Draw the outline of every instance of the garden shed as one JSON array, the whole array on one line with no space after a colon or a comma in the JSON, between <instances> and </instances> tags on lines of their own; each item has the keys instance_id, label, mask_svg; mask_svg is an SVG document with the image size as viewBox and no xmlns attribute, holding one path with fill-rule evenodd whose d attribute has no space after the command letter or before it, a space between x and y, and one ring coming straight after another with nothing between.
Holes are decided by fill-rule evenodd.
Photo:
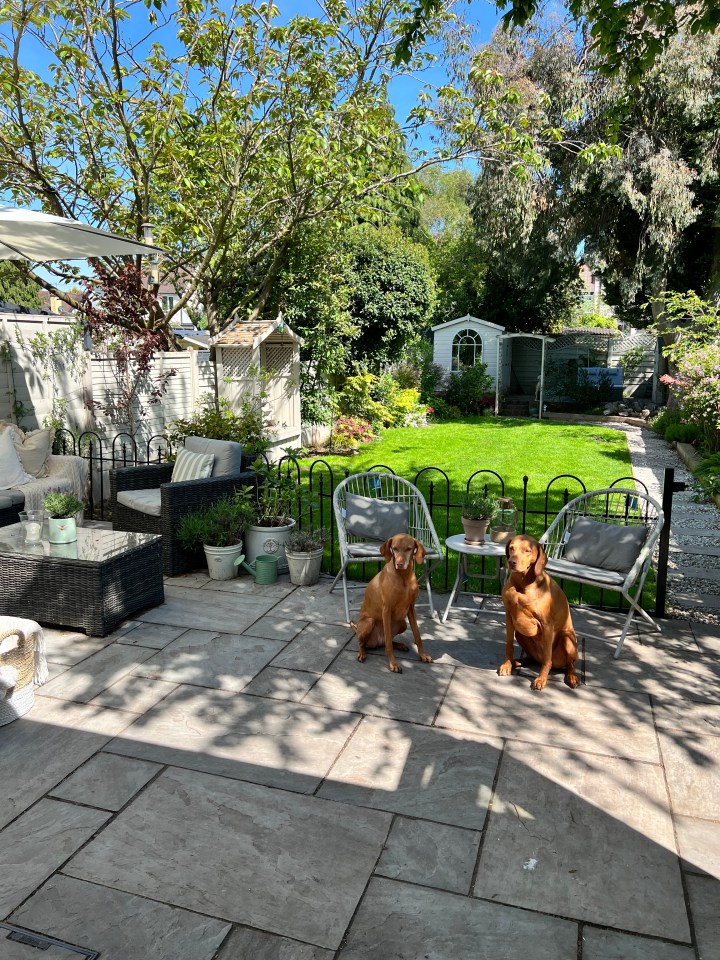
<instances>
[{"instance_id":1,"label":"garden shed","mask_svg":"<svg viewBox=\"0 0 720 960\"><path fill-rule=\"evenodd\" d=\"M264 408L267 426L271 428L274 437L270 452L274 456L282 455L286 447L299 446L301 433L300 396L300 347L303 340L287 326L280 315L274 320L256 322L238 321L222 333L214 342L218 389L218 395L227 399L234 412L240 412L243 400L249 396L257 396L263 387L268 394Z\"/></svg>"},{"instance_id":2,"label":"garden shed","mask_svg":"<svg viewBox=\"0 0 720 960\"><path fill-rule=\"evenodd\" d=\"M487 365L487 374L492 377L494 386L497 384L498 339L505 331L505 327L468 315L432 327L433 337L433 361L449 373L473 366L481 362Z\"/></svg>"}]
</instances>

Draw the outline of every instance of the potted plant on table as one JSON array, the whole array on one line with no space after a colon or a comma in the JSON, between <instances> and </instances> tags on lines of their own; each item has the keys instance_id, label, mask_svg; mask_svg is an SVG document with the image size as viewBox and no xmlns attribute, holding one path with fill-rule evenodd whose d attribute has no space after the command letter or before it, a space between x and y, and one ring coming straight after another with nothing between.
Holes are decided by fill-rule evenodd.
<instances>
[{"instance_id":1,"label":"potted plant on table","mask_svg":"<svg viewBox=\"0 0 720 960\"><path fill-rule=\"evenodd\" d=\"M465 533L465 541L474 544L480 544L485 542L485 534L490 520L497 507L497 501L495 497L485 494L468 490L463 496L461 519Z\"/></svg>"},{"instance_id":2,"label":"potted plant on table","mask_svg":"<svg viewBox=\"0 0 720 960\"><path fill-rule=\"evenodd\" d=\"M73 494L56 492L47 494L43 501L43 506L49 516L49 534L48 538L50 543L71 543L77 540L76 516L83 508L83 502Z\"/></svg>"},{"instance_id":3,"label":"potted plant on table","mask_svg":"<svg viewBox=\"0 0 720 960\"><path fill-rule=\"evenodd\" d=\"M247 528L245 554L247 563L252 564L259 555L274 556L278 559L278 572L287 572L288 567L285 552L287 539L296 522L292 515L299 507L298 500L298 482L288 473L283 473L281 469L275 471L262 460L257 460L253 465L257 479L255 497L255 519Z\"/></svg>"},{"instance_id":4,"label":"potted plant on table","mask_svg":"<svg viewBox=\"0 0 720 960\"><path fill-rule=\"evenodd\" d=\"M325 528L301 530L294 527L289 533L285 548L286 555L291 583L301 586L309 586L318 582L325 544L329 538L329 531Z\"/></svg>"},{"instance_id":5,"label":"potted plant on table","mask_svg":"<svg viewBox=\"0 0 720 960\"><path fill-rule=\"evenodd\" d=\"M181 520L178 529L178 539L182 546L189 550L204 548L210 577L217 580L233 579L237 574L236 560L243 552L243 535L255 515L254 503L249 495L241 493L233 497L225 497L188 514Z\"/></svg>"}]
</instances>

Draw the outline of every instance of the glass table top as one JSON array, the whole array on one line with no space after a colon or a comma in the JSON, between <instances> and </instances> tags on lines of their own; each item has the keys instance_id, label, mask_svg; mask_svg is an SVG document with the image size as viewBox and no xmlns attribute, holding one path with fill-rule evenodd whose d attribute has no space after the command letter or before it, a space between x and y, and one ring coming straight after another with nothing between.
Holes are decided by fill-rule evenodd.
<instances>
[{"instance_id":1,"label":"glass table top","mask_svg":"<svg viewBox=\"0 0 720 960\"><path fill-rule=\"evenodd\" d=\"M71 543L61 544L50 543L48 539L47 521L44 522L41 542L31 544L25 543L25 535L22 525L18 523L0 528L0 555L15 555L19 557L82 561L91 562L102 562L160 539L160 535L108 530L94 527L77 527L77 540Z\"/></svg>"}]
</instances>

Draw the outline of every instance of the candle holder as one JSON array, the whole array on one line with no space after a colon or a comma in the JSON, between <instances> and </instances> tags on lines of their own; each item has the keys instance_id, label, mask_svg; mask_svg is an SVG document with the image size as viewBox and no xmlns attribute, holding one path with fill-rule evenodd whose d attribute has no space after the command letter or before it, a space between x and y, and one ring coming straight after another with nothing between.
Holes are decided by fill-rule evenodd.
<instances>
[{"instance_id":1,"label":"candle holder","mask_svg":"<svg viewBox=\"0 0 720 960\"><path fill-rule=\"evenodd\" d=\"M36 544L41 542L44 516L44 511L24 511L19 513L20 522L24 532L26 544Z\"/></svg>"}]
</instances>

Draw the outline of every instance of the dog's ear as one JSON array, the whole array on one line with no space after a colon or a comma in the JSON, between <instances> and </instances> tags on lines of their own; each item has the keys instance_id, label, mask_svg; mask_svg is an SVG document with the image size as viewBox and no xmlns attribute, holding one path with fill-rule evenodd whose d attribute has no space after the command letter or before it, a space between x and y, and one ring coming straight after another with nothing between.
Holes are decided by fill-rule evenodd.
<instances>
[{"instance_id":1,"label":"dog's ear","mask_svg":"<svg viewBox=\"0 0 720 960\"><path fill-rule=\"evenodd\" d=\"M415 548L414 557L415 563L420 564L424 563L425 553L425 549L422 543L415 538Z\"/></svg>"},{"instance_id":2,"label":"dog's ear","mask_svg":"<svg viewBox=\"0 0 720 960\"><path fill-rule=\"evenodd\" d=\"M505 549L505 555L506 561L509 557L510 546L513 540L515 538L511 538L506 542Z\"/></svg>"},{"instance_id":3,"label":"dog's ear","mask_svg":"<svg viewBox=\"0 0 720 960\"><path fill-rule=\"evenodd\" d=\"M382 556L388 561L392 558L392 536L382 544L379 549Z\"/></svg>"},{"instance_id":4,"label":"dog's ear","mask_svg":"<svg viewBox=\"0 0 720 960\"><path fill-rule=\"evenodd\" d=\"M547 556L543 546L539 542L537 545L538 555L534 565L535 573L536 577L540 577L544 572L547 562Z\"/></svg>"}]
</instances>

